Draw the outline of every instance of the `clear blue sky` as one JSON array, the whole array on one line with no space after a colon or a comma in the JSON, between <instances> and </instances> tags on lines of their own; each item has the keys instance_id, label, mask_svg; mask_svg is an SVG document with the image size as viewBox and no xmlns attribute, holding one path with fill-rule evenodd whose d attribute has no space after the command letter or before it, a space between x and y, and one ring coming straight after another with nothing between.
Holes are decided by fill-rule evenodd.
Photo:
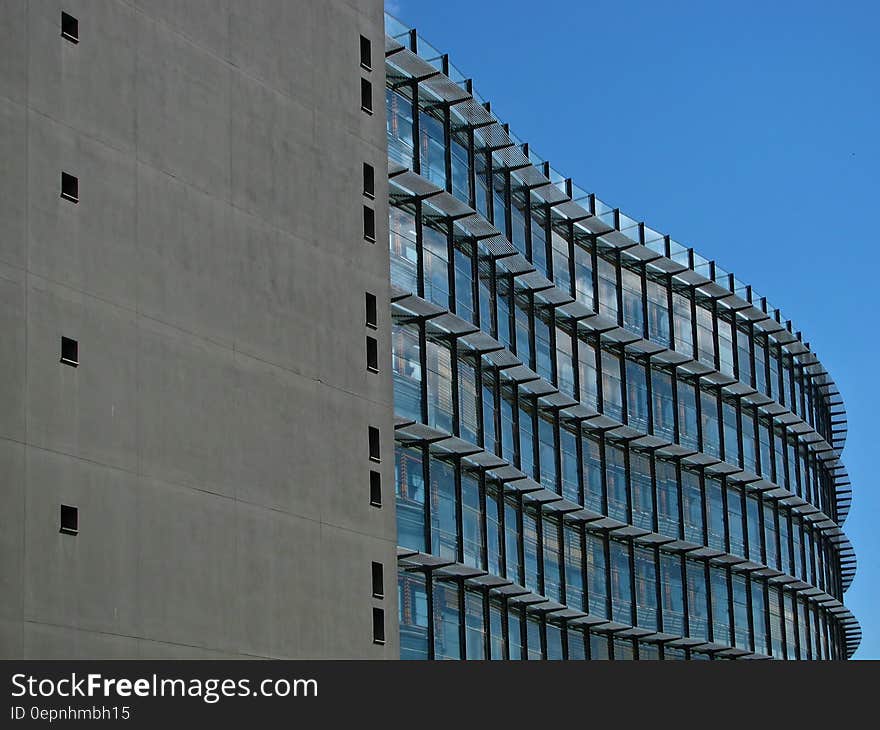
<instances>
[{"instance_id":1,"label":"clear blue sky","mask_svg":"<svg viewBox=\"0 0 880 730\"><path fill-rule=\"evenodd\" d=\"M880 566L880 500L871 463L877 452L880 338L877 334L880 293L875 290L878 230L872 221L880 194L880 45L875 34L880 23L880 2L746 1L736 3L632 0L553 1L387 0L385 8L448 55L513 131L559 171L614 206L700 252L757 289L797 325L839 385L848 409L849 435L843 457L854 483L854 505L845 527L857 550L860 570L845 600L863 625L864 638L856 658L880 658Z\"/></svg>"}]
</instances>

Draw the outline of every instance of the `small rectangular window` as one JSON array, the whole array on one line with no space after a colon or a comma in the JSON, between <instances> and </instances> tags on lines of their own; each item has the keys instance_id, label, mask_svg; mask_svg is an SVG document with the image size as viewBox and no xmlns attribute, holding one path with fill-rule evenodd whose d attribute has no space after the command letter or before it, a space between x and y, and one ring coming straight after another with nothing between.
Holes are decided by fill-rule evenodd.
<instances>
[{"instance_id":1,"label":"small rectangular window","mask_svg":"<svg viewBox=\"0 0 880 730\"><path fill-rule=\"evenodd\" d=\"M61 36L73 43L79 43L78 23L78 19L71 15L62 11L61 16Z\"/></svg>"},{"instance_id":2,"label":"small rectangular window","mask_svg":"<svg viewBox=\"0 0 880 730\"><path fill-rule=\"evenodd\" d=\"M369 457L372 461L379 462L381 461L380 450L380 432L378 428L370 425L369 430Z\"/></svg>"},{"instance_id":3,"label":"small rectangular window","mask_svg":"<svg viewBox=\"0 0 880 730\"><path fill-rule=\"evenodd\" d=\"M373 293L365 292L365 320L366 326L375 329L377 328L377 302L376 297Z\"/></svg>"},{"instance_id":4,"label":"small rectangular window","mask_svg":"<svg viewBox=\"0 0 880 730\"><path fill-rule=\"evenodd\" d=\"M60 507L60 532L74 535L78 533L78 507L62 504Z\"/></svg>"},{"instance_id":5,"label":"small rectangular window","mask_svg":"<svg viewBox=\"0 0 880 730\"><path fill-rule=\"evenodd\" d=\"M366 240L374 243L376 239L375 220L375 213L373 209L365 205L363 210L364 226L364 237Z\"/></svg>"},{"instance_id":6,"label":"small rectangular window","mask_svg":"<svg viewBox=\"0 0 880 730\"><path fill-rule=\"evenodd\" d=\"M373 561L372 564L372 593L374 598L384 598L384 569L382 563Z\"/></svg>"},{"instance_id":7,"label":"small rectangular window","mask_svg":"<svg viewBox=\"0 0 880 730\"><path fill-rule=\"evenodd\" d=\"M370 473L370 504L375 507L382 508L381 474L379 472L371 470Z\"/></svg>"},{"instance_id":8,"label":"small rectangular window","mask_svg":"<svg viewBox=\"0 0 880 730\"><path fill-rule=\"evenodd\" d=\"M375 175L373 166L365 162L363 164L363 194L368 198L373 199L375 195Z\"/></svg>"},{"instance_id":9,"label":"small rectangular window","mask_svg":"<svg viewBox=\"0 0 880 730\"><path fill-rule=\"evenodd\" d=\"M61 176L61 197L66 199L75 203L79 202L78 189L78 178L74 176L62 171Z\"/></svg>"},{"instance_id":10,"label":"small rectangular window","mask_svg":"<svg viewBox=\"0 0 880 730\"><path fill-rule=\"evenodd\" d=\"M368 370L377 373L379 372L378 354L378 343L376 339L368 336L366 339L367 363Z\"/></svg>"},{"instance_id":11,"label":"small rectangular window","mask_svg":"<svg viewBox=\"0 0 880 730\"><path fill-rule=\"evenodd\" d=\"M385 644L385 638L384 611L382 608L372 608L373 614L373 641L377 644Z\"/></svg>"},{"instance_id":12,"label":"small rectangular window","mask_svg":"<svg viewBox=\"0 0 880 730\"><path fill-rule=\"evenodd\" d=\"M363 36L360 36L360 50L361 66L367 70L372 70L371 51L371 41L367 38Z\"/></svg>"},{"instance_id":13,"label":"small rectangular window","mask_svg":"<svg viewBox=\"0 0 880 730\"><path fill-rule=\"evenodd\" d=\"M61 343L61 362L74 367L78 367L78 343L76 340L62 336Z\"/></svg>"},{"instance_id":14,"label":"small rectangular window","mask_svg":"<svg viewBox=\"0 0 880 730\"><path fill-rule=\"evenodd\" d=\"M368 80L361 78L361 106L362 110L370 114L373 112L372 85Z\"/></svg>"}]
</instances>

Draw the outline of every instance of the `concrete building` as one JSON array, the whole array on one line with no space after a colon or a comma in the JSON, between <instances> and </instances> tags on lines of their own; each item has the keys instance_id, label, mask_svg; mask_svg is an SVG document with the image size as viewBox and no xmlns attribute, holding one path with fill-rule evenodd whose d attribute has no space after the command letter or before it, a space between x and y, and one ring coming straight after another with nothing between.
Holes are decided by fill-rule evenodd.
<instances>
[{"instance_id":1,"label":"concrete building","mask_svg":"<svg viewBox=\"0 0 880 730\"><path fill-rule=\"evenodd\" d=\"M375 240L387 240L386 175L376 175L373 197L362 194L364 163L385 171L383 7L376 1L2 0L4 39L0 47L0 494L0 654L3 658L168 657L397 657L396 594L373 599L372 562L384 567L386 582L394 582L396 533L393 497L371 505L371 471L387 491L393 480L391 372L372 373L364 366L367 335L389 350L389 308L380 306L375 327L365 326L366 293L388 302L388 250L364 238L364 205L375 211ZM375 89L376 113L361 110L363 83ZM383 612L385 643L374 641L374 608ZM369 427L379 429L378 459L370 460ZM78 351L62 363L62 338L75 341Z\"/></svg>"},{"instance_id":2,"label":"concrete building","mask_svg":"<svg viewBox=\"0 0 880 730\"><path fill-rule=\"evenodd\" d=\"M855 555L843 529L852 496L841 456L846 434L845 409L835 384L790 320L739 278L583 189L541 158L498 119L450 59L369 0L2 0L5 34L0 50L0 598L0 658L227 657L473 659L825 659L850 657L860 642L860 626L842 601L855 573Z\"/></svg>"}]
</instances>

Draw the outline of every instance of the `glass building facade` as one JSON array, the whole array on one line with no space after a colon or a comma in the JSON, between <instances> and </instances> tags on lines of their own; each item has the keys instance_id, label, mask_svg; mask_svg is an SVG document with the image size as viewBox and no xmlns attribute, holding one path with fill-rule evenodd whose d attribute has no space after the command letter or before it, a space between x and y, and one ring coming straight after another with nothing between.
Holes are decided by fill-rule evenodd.
<instances>
[{"instance_id":1,"label":"glass building facade","mask_svg":"<svg viewBox=\"0 0 880 730\"><path fill-rule=\"evenodd\" d=\"M464 75L414 31L386 16L386 98L389 178L398 541L398 583L402 659L845 659L857 649L861 630L842 600L855 572L855 555L842 527L850 505L849 481L840 458L846 431L843 403L833 382L794 326L762 297L718 265L582 190L540 158L495 117Z\"/></svg>"}]
</instances>

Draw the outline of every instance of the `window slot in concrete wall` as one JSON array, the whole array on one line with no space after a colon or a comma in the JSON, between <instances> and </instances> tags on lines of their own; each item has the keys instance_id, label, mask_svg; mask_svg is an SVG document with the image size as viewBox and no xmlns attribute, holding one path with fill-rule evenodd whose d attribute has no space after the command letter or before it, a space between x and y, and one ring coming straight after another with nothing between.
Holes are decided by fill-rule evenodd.
<instances>
[{"instance_id":1,"label":"window slot in concrete wall","mask_svg":"<svg viewBox=\"0 0 880 730\"><path fill-rule=\"evenodd\" d=\"M367 70L372 70L372 62L371 41L367 38L363 36L360 36L360 56L362 69L363 68Z\"/></svg>"},{"instance_id":2,"label":"window slot in concrete wall","mask_svg":"<svg viewBox=\"0 0 880 730\"><path fill-rule=\"evenodd\" d=\"M368 163L364 162L363 165L363 194L368 198L373 199L375 195L375 178L374 167Z\"/></svg>"},{"instance_id":3,"label":"window slot in concrete wall","mask_svg":"<svg viewBox=\"0 0 880 730\"><path fill-rule=\"evenodd\" d=\"M375 507L382 508L382 503L381 475L378 471L370 470L370 504Z\"/></svg>"},{"instance_id":4,"label":"window slot in concrete wall","mask_svg":"<svg viewBox=\"0 0 880 730\"><path fill-rule=\"evenodd\" d=\"M383 609L373 607L373 639L374 643L381 644L385 644L385 624L384 611Z\"/></svg>"},{"instance_id":5,"label":"window slot in concrete wall","mask_svg":"<svg viewBox=\"0 0 880 730\"><path fill-rule=\"evenodd\" d=\"M379 462L381 461L380 450L380 433L378 428L374 426L369 426L369 457L372 461Z\"/></svg>"},{"instance_id":6,"label":"window slot in concrete wall","mask_svg":"<svg viewBox=\"0 0 880 730\"><path fill-rule=\"evenodd\" d=\"M79 201L79 182L77 177L62 171L61 176L61 197L75 203Z\"/></svg>"},{"instance_id":7,"label":"window slot in concrete wall","mask_svg":"<svg viewBox=\"0 0 880 730\"><path fill-rule=\"evenodd\" d=\"M60 532L74 535L78 533L78 507L62 504L60 507Z\"/></svg>"},{"instance_id":8,"label":"window slot in concrete wall","mask_svg":"<svg viewBox=\"0 0 880 730\"><path fill-rule=\"evenodd\" d=\"M61 36L73 43L79 43L79 24L77 18L67 13L62 11L61 16Z\"/></svg>"},{"instance_id":9,"label":"window slot in concrete wall","mask_svg":"<svg viewBox=\"0 0 880 730\"><path fill-rule=\"evenodd\" d=\"M374 598L384 598L384 569L382 563L373 561L372 564L372 593Z\"/></svg>"},{"instance_id":10,"label":"window slot in concrete wall","mask_svg":"<svg viewBox=\"0 0 880 730\"><path fill-rule=\"evenodd\" d=\"M372 84L368 80L361 78L361 106L362 110L370 114L373 114Z\"/></svg>"},{"instance_id":11,"label":"window slot in concrete wall","mask_svg":"<svg viewBox=\"0 0 880 730\"><path fill-rule=\"evenodd\" d=\"M61 341L61 357L60 361L65 364L70 366L77 367L79 363L78 358L78 342L74 339L62 336Z\"/></svg>"}]
</instances>

